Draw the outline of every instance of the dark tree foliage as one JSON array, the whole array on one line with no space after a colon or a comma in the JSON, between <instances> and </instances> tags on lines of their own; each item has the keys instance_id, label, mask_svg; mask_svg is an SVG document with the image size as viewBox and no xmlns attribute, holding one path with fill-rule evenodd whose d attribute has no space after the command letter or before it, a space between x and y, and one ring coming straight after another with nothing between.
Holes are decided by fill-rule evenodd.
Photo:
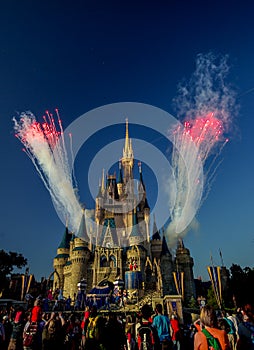
<instances>
[{"instance_id":1,"label":"dark tree foliage","mask_svg":"<svg viewBox=\"0 0 254 350\"><path fill-rule=\"evenodd\" d=\"M10 252L8 253L3 250L0 250L0 294L4 289L8 288L8 286L9 282L8 277L15 267L20 268L24 267L27 263L27 259L24 258L23 255L16 252Z\"/></svg>"},{"instance_id":2,"label":"dark tree foliage","mask_svg":"<svg viewBox=\"0 0 254 350\"><path fill-rule=\"evenodd\" d=\"M253 284L254 286L254 270L253 268L245 267L243 270L239 265L233 264L232 265L230 269L231 275L229 282L229 289L231 292L232 296L235 300L236 306L241 306L245 304L246 303L254 303Z\"/></svg>"}]
</instances>

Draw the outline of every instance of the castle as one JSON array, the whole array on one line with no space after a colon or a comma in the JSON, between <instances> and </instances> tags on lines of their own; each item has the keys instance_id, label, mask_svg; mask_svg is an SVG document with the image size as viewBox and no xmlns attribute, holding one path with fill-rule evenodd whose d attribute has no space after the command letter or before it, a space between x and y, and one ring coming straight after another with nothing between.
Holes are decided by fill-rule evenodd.
<instances>
[{"instance_id":1,"label":"castle","mask_svg":"<svg viewBox=\"0 0 254 350\"><path fill-rule=\"evenodd\" d=\"M67 227L54 259L54 288L61 288L65 297L72 296L77 292L77 285L82 280L86 280L87 292L96 286L122 279L125 283L124 288L130 291L137 290L143 295L151 291L157 291L160 296L179 294L176 281L176 272L184 277L181 288L184 300L188 300L195 295L195 290L193 272L193 260L188 249L184 247L183 241L179 239L174 257L170 251L164 233L157 229L155 219L151 233L150 208L148 204L145 184L143 178L141 163L138 163L139 171L139 177L138 190L134 190L133 172L134 164L134 156L131 139L129 138L128 121L126 121L126 127L125 142L123 150L123 155L119 163L119 170L118 175L107 175L105 180L103 174L95 204L94 227L92 232L87 229L85 210L83 212L78 232L75 235L69 232Z\"/></svg>"}]
</instances>

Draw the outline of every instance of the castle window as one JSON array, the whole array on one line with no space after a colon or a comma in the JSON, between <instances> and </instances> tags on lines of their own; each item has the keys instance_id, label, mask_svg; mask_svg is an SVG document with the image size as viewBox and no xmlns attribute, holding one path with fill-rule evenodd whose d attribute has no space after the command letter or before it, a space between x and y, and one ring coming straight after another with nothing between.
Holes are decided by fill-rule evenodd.
<instances>
[{"instance_id":1,"label":"castle window","mask_svg":"<svg viewBox=\"0 0 254 350\"><path fill-rule=\"evenodd\" d=\"M108 263L107 265L107 260L106 256L102 256L100 259L100 267L107 267Z\"/></svg>"},{"instance_id":2,"label":"castle window","mask_svg":"<svg viewBox=\"0 0 254 350\"><path fill-rule=\"evenodd\" d=\"M109 263L110 267L115 268L116 266L116 260L115 256L111 255L109 259Z\"/></svg>"}]
</instances>

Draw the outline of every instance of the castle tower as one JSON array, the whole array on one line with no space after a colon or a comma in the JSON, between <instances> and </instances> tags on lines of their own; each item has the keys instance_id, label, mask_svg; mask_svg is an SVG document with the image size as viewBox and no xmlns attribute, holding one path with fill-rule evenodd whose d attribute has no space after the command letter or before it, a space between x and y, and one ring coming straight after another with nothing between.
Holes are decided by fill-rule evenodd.
<instances>
[{"instance_id":1,"label":"castle tower","mask_svg":"<svg viewBox=\"0 0 254 350\"><path fill-rule=\"evenodd\" d=\"M103 204L105 192L104 177L105 177L104 173L104 169L103 168L102 175L101 184L99 184L99 188L97 196L95 202L95 220L97 224L97 225L101 224L103 219L104 213L104 209Z\"/></svg>"},{"instance_id":2,"label":"castle tower","mask_svg":"<svg viewBox=\"0 0 254 350\"><path fill-rule=\"evenodd\" d=\"M139 175L138 196L137 215L137 219L140 226L140 229L147 243L147 247L150 257L150 248L149 244L150 240L150 208L148 204L145 185L143 179L142 171L141 162L138 163L139 169Z\"/></svg>"},{"instance_id":3,"label":"castle tower","mask_svg":"<svg viewBox=\"0 0 254 350\"><path fill-rule=\"evenodd\" d=\"M64 267L69 257L70 243L71 237L73 236L69 233L67 225L61 242L57 250L57 256L54 258L53 263L54 269L56 272L54 275L54 289L58 288L63 290L64 286Z\"/></svg>"},{"instance_id":4,"label":"castle tower","mask_svg":"<svg viewBox=\"0 0 254 350\"><path fill-rule=\"evenodd\" d=\"M155 217L154 215L153 233L151 243L151 252L153 260L155 257L158 261L159 260L161 255L162 249L162 242L161 237L156 224Z\"/></svg>"},{"instance_id":5,"label":"castle tower","mask_svg":"<svg viewBox=\"0 0 254 350\"><path fill-rule=\"evenodd\" d=\"M132 211L135 206L136 208L136 198L134 194L133 172L134 158L131 139L129 138L128 123L128 119L126 119L125 145L123 151L123 156L121 160L123 171L123 185L124 197L125 205L123 218L125 225L127 229L127 235L131 234L129 229L132 225Z\"/></svg>"},{"instance_id":6,"label":"castle tower","mask_svg":"<svg viewBox=\"0 0 254 350\"><path fill-rule=\"evenodd\" d=\"M193 295L194 299L196 296L195 286L194 281L193 268L194 264L193 259L190 255L190 251L186 248L184 247L183 240L179 239L177 246L175 261L176 268L177 272L183 272L184 274L184 300L190 300Z\"/></svg>"},{"instance_id":7,"label":"castle tower","mask_svg":"<svg viewBox=\"0 0 254 350\"><path fill-rule=\"evenodd\" d=\"M139 229L138 222L137 223L137 218L136 207L133 212L133 224L131 233L129 237L129 245L132 246L136 245L143 244L144 240L144 238Z\"/></svg>"},{"instance_id":8,"label":"castle tower","mask_svg":"<svg viewBox=\"0 0 254 350\"><path fill-rule=\"evenodd\" d=\"M128 119L126 119L126 128L125 141L125 145L123 151L123 156L121 160L123 168L124 173L124 177L123 179L125 186L129 180L132 179L133 179L133 169L134 157L133 152L131 139L129 139L128 123Z\"/></svg>"},{"instance_id":9,"label":"castle tower","mask_svg":"<svg viewBox=\"0 0 254 350\"><path fill-rule=\"evenodd\" d=\"M77 293L77 284L83 279L87 280L87 285L91 286L92 282L90 277L87 272L88 270L88 263L91 256L91 252L88 247L90 240L87 233L86 223L85 216L85 211L83 210L78 232L76 236L73 240L71 244L70 256L68 260L64 269L65 286L64 295L73 297L74 293Z\"/></svg>"},{"instance_id":10,"label":"castle tower","mask_svg":"<svg viewBox=\"0 0 254 350\"><path fill-rule=\"evenodd\" d=\"M163 294L166 295L175 294L175 291L173 277L173 264L172 255L169 250L164 232L163 231L162 245L161 258L160 256L161 266L162 281L163 287Z\"/></svg>"},{"instance_id":11,"label":"castle tower","mask_svg":"<svg viewBox=\"0 0 254 350\"><path fill-rule=\"evenodd\" d=\"M117 182L117 186L119 197L121 198L123 194L123 179L122 166L121 159L119 162L119 170Z\"/></svg>"}]
</instances>

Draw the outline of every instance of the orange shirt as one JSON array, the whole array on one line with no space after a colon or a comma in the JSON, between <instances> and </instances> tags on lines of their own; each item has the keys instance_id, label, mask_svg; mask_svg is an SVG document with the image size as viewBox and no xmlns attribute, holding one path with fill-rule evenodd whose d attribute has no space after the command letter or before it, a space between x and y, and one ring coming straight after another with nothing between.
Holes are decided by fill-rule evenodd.
<instances>
[{"instance_id":1,"label":"orange shirt","mask_svg":"<svg viewBox=\"0 0 254 350\"><path fill-rule=\"evenodd\" d=\"M205 327L210 334L216 338L217 338L220 343L221 347L222 350L229 350L230 348L227 334L226 333L224 330L216 329L218 328ZM201 332L203 331L199 331L195 334L194 339L194 350L208 350L208 344L206 336Z\"/></svg>"}]
</instances>

